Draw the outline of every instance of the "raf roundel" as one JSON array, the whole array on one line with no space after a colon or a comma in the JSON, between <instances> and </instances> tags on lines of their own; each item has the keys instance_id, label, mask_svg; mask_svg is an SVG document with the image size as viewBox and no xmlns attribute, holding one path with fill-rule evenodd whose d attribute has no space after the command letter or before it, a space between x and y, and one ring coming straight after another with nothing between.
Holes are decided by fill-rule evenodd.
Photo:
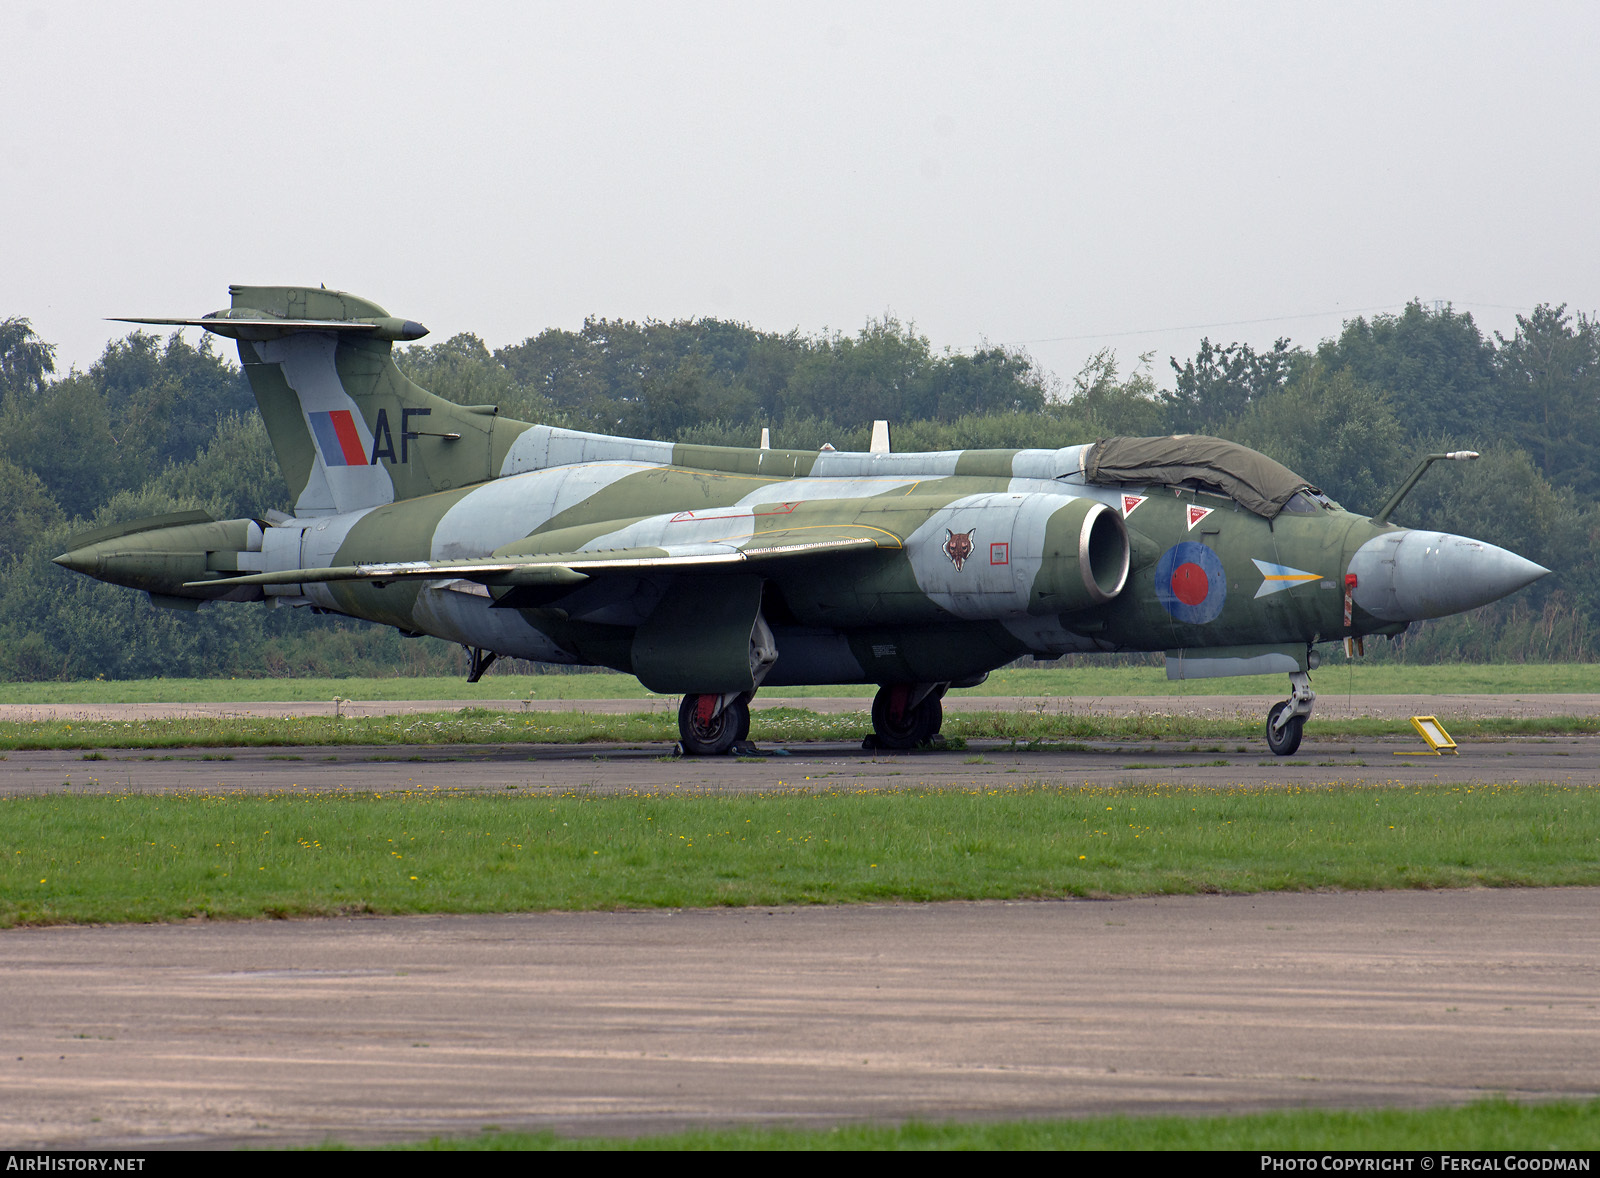
<instances>
[{"instance_id":1,"label":"raf roundel","mask_svg":"<svg viewBox=\"0 0 1600 1178\"><path fill-rule=\"evenodd\" d=\"M1186 541L1172 546L1161 557L1156 567L1155 584L1158 599L1176 621L1191 624L1203 624L1214 620L1222 611L1226 596L1225 574L1220 559L1212 549L1201 543Z\"/></svg>"}]
</instances>

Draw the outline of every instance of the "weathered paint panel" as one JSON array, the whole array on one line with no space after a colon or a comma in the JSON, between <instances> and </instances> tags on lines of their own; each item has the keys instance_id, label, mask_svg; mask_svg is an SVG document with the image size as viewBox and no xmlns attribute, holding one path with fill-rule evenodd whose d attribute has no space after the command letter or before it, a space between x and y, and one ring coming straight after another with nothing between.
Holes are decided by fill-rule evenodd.
<instances>
[{"instance_id":1,"label":"weathered paint panel","mask_svg":"<svg viewBox=\"0 0 1600 1178\"><path fill-rule=\"evenodd\" d=\"M590 462L621 462L668 465L673 461L673 445L669 443L614 437L535 425L525 430L513 440L500 467L501 476Z\"/></svg>"},{"instance_id":2,"label":"weathered paint panel","mask_svg":"<svg viewBox=\"0 0 1600 1178\"><path fill-rule=\"evenodd\" d=\"M501 479L470 490L442 516L432 538L431 553L433 559L457 559L484 556L538 531L563 512L585 502L641 470L635 463L605 462L536 471Z\"/></svg>"},{"instance_id":3,"label":"weathered paint panel","mask_svg":"<svg viewBox=\"0 0 1600 1178\"><path fill-rule=\"evenodd\" d=\"M1051 515L1065 505L1063 500L1054 496L1018 495L1001 492L964 497L934 512L907 538L906 547L919 590L952 615L969 619L996 618L1027 613L1030 593L1041 566L1046 527Z\"/></svg>"}]
</instances>

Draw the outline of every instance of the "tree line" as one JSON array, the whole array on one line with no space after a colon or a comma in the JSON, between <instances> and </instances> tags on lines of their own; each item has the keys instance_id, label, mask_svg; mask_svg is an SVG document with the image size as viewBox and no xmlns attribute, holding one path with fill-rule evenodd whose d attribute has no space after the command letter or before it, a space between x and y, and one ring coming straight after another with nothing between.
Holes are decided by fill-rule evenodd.
<instances>
[{"instance_id":1,"label":"tree line","mask_svg":"<svg viewBox=\"0 0 1600 1178\"><path fill-rule=\"evenodd\" d=\"M1421 626L1394 644L1372 643L1374 657L1424 661L1593 660L1600 623L1600 324L1551 304L1519 317L1513 334L1485 336L1469 314L1413 302L1398 314L1355 319L1312 349L1281 339L1268 349L1203 340L1194 357L1171 358L1159 381L1149 355L1125 373L1108 350L1062 383L1018 349L937 350L914 327L887 316L851 333L777 333L717 319L641 323L591 318L575 331L551 329L494 351L472 334L396 351L398 364L423 387L463 404L499 403L506 416L572 428L708 444L752 446L765 425L779 447L865 449L874 417L892 420L896 450L1064 446L1115 434L1212 433L1258 448L1296 470L1354 512L1375 512L1422 452L1466 448L1484 453L1479 463L1437 465L1397 513L1397 522L1489 539L1556 570L1510 602ZM88 371L56 372L54 352L23 317L0 321L0 677L15 679L220 675L455 673L464 665L451 647L356 621L228 603L181 616L152 607L143 595L63 572L49 563L74 531L197 506L222 519L288 508L288 496L242 372L204 336L197 345L136 331L110 344Z\"/></svg>"}]
</instances>

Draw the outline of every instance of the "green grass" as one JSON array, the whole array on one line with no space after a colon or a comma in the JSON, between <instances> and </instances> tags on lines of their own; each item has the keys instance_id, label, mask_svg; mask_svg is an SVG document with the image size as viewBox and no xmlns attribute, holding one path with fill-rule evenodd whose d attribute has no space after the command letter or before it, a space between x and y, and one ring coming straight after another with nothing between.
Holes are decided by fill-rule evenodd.
<instances>
[{"instance_id":1,"label":"green grass","mask_svg":"<svg viewBox=\"0 0 1600 1178\"><path fill-rule=\"evenodd\" d=\"M670 744L678 739L676 709L633 713L523 712L471 707L452 712L356 717L197 717L133 721L0 721L0 750L53 749L151 749L362 745L373 746L538 743ZM946 713L943 732L953 750L973 741L1006 741L1019 748L1080 747L1085 741L1260 740L1264 721L1259 716L1203 717L1164 714L1155 703L1150 712L1120 718L1079 713L1051 714L1036 710ZM822 714L795 708L762 708L753 712L751 739L764 746L817 741L859 741L872 727L867 712ZM1458 742L1519 735L1574 735L1600 732L1600 717L1536 717L1450 720L1450 731ZM1309 742L1390 736L1415 737L1408 722L1389 718L1317 718L1306 734Z\"/></svg>"},{"instance_id":2,"label":"green grass","mask_svg":"<svg viewBox=\"0 0 1600 1178\"><path fill-rule=\"evenodd\" d=\"M457 678L247 679L194 680L190 679L9 683L0 684L0 703L326 702L337 696L354 700L669 699L649 694L632 676L610 673L493 675L474 685ZM1449 694L1460 693L1531 694L1594 692L1600 684L1600 669L1592 664L1443 665L1428 666L1376 665L1333 658L1313 676L1318 690L1331 694ZM1008 669L994 672L984 684L962 694L1079 697L1118 695L1168 696L1278 693L1282 676L1258 676L1168 683L1160 666L1137 668ZM765 689L767 699L812 696L857 697L871 694L871 685Z\"/></svg>"},{"instance_id":3,"label":"green grass","mask_svg":"<svg viewBox=\"0 0 1600 1178\"><path fill-rule=\"evenodd\" d=\"M359 913L446 913L950 900L1289 890L1581 885L1600 884L1600 791L1548 785L1402 788L1292 787L1216 791L1167 786L998 790L881 790L845 784L822 786L802 778L782 792L736 796L692 794L459 796L438 789L376 794L31 795L0 799L0 926Z\"/></svg>"},{"instance_id":4,"label":"green grass","mask_svg":"<svg viewBox=\"0 0 1600 1178\"><path fill-rule=\"evenodd\" d=\"M378 1147L395 1150L999 1150L1467 1151L1595 1150L1600 1144L1600 1101L1525 1104L1490 1099L1455 1109L1342 1111L1299 1110L1211 1117L1157 1116L928 1124L913 1122L897 1126L851 1125L829 1129L749 1128L699 1130L637 1138L563 1138L551 1133L487 1132L474 1138L440 1139ZM327 1150L350 1148L330 1141L319 1148Z\"/></svg>"}]
</instances>

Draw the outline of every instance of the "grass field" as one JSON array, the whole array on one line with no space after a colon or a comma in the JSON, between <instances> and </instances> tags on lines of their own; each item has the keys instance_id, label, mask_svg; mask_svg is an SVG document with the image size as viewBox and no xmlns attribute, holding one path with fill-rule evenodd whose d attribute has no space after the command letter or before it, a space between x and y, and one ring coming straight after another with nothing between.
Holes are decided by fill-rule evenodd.
<instances>
[{"instance_id":1,"label":"grass field","mask_svg":"<svg viewBox=\"0 0 1600 1178\"><path fill-rule=\"evenodd\" d=\"M645 699L652 698L632 676L611 673L492 675L475 685L456 678L152 680L0 683L0 703L292 702L329 701L335 696L355 700ZM1317 690L1333 693L1398 694L1490 693L1495 694L1587 693L1600 690L1600 666L1589 664L1539 664L1428 666L1374 665L1332 659L1312 676ZM993 673L985 683L961 694L1090 698L1111 695L1256 695L1286 693L1284 676L1257 676L1178 682L1166 681L1162 668L1089 667L1064 669L1006 669ZM870 696L872 685L765 689L762 698L808 696Z\"/></svg>"},{"instance_id":2,"label":"grass field","mask_svg":"<svg viewBox=\"0 0 1600 1178\"><path fill-rule=\"evenodd\" d=\"M397 716L272 718L178 718L136 721L0 721L0 750L51 749L152 749L305 746L563 743L670 744L678 739L676 708L636 713L520 713L470 707L456 711ZM1121 717L1017 711L947 712L942 732L954 749L974 740L1003 740L1018 748L1068 746L1088 741L1261 741L1263 722L1260 716L1202 717L1164 714L1155 700L1149 713ZM803 709L775 708L754 711L750 739L768 746L820 741L859 741L872 727L867 712L820 714ZM1566 735L1600 732L1600 719L1587 716L1451 720L1450 731L1458 741L1533 734ZM1398 719L1318 717L1305 733L1308 741L1330 741L1411 734L1409 723Z\"/></svg>"},{"instance_id":3,"label":"grass field","mask_svg":"<svg viewBox=\"0 0 1600 1178\"><path fill-rule=\"evenodd\" d=\"M1086 1150L1381 1151L1487 1151L1595 1150L1600 1144L1600 1101L1523 1105L1491 1099L1460 1108L1417 1110L1336 1111L1300 1110L1233 1116L1098 1117L1070 1120L852 1126L823 1130L756 1128L699 1131L637 1138L561 1138L552 1133L486 1133L476 1138L442 1139L383 1147L394 1150L675 1150ZM322 1149L349 1148L330 1141Z\"/></svg>"},{"instance_id":4,"label":"grass field","mask_svg":"<svg viewBox=\"0 0 1600 1178\"><path fill-rule=\"evenodd\" d=\"M1548 785L1407 788L1297 787L1220 791L1165 786L981 791L834 789L813 792L802 779L790 791L751 795L459 796L432 789L386 794L21 796L0 800L0 926L361 913L453 913L953 900L1281 890L1600 885L1600 791Z\"/></svg>"}]
</instances>

